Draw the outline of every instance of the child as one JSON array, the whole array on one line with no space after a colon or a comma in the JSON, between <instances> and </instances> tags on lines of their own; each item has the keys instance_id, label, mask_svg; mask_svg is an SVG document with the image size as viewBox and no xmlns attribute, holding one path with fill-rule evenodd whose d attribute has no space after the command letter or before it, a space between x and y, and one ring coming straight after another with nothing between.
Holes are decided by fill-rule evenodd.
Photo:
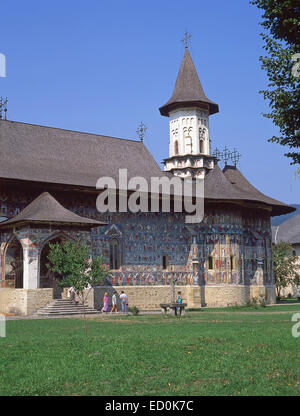
<instances>
[{"instance_id":1,"label":"child","mask_svg":"<svg viewBox=\"0 0 300 416\"><path fill-rule=\"evenodd\" d=\"M183 299L182 298L181 292L179 290L177 297L176 303L182 303Z\"/></svg>"}]
</instances>

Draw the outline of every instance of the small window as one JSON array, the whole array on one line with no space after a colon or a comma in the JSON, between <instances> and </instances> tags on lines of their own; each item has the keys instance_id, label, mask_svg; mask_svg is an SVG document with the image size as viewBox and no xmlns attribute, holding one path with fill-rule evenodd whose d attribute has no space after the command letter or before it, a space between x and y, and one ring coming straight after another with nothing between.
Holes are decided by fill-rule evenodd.
<instances>
[{"instance_id":1,"label":"small window","mask_svg":"<svg viewBox=\"0 0 300 416\"><path fill-rule=\"evenodd\" d=\"M113 270L118 270L120 267L120 246L119 241L115 238L110 241L110 268Z\"/></svg>"},{"instance_id":2,"label":"small window","mask_svg":"<svg viewBox=\"0 0 300 416\"><path fill-rule=\"evenodd\" d=\"M292 255L295 256L296 256L296 250L293 250Z\"/></svg>"},{"instance_id":3,"label":"small window","mask_svg":"<svg viewBox=\"0 0 300 416\"><path fill-rule=\"evenodd\" d=\"M168 265L168 257L167 255L163 255L162 260L162 269L165 270L167 269Z\"/></svg>"},{"instance_id":4,"label":"small window","mask_svg":"<svg viewBox=\"0 0 300 416\"><path fill-rule=\"evenodd\" d=\"M208 256L208 269L211 270L213 269L213 257L212 256Z\"/></svg>"}]
</instances>

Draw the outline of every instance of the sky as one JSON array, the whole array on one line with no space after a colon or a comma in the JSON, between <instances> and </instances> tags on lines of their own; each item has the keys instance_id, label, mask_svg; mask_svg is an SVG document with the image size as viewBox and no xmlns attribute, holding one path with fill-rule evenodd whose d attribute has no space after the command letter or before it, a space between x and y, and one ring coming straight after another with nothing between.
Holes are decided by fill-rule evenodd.
<instances>
[{"instance_id":1,"label":"sky","mask_svg":"<svg viewBox=\"0 0 300 416\"><path fill-rule=\"evenodd\" d=\"M264 54L260 22L262 12L245 0L216 0L208 2L203 0L190 0L186 2L175 0L109 0L53 0L45 2L38 0L15 0L1 3L0 12L0 53L5 54L7 63L6 78L0 77L0 96L8 97L8 119L23 122L87 132L128 139L137 139L136 129L141 121L148 127L144 142L158 163L168 156L169 122L167 117L162 117L158 110L171 96L184 52L182 39L186 30L192 34L190 52L206 95L210 99L219 104L220 113L210 116L212 147L236 149L242 154L238 167L250 182L263 193L287 203L300 204L300 178L295 179L294 173L296 169L284 155L290 149L267 141L279 131L262 113L268 112L268 104L258 91L267 87L268 79L260 66L259 57Z\"/></svg>"}]
</instances>

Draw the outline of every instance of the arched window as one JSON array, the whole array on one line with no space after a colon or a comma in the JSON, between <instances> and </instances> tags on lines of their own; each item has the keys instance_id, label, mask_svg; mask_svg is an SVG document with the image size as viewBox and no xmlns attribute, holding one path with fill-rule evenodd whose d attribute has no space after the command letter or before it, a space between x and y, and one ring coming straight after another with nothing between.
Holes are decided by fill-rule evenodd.
<instances>
[{"instance_id":1,"label":"arched window","mask_svg":"<svg viewBox=\"0 0 300 416\"><path fill-rule=\"evenodd\" d=\"M176 156L179 152L178 143L177 139L174 144L174 152Z\"/></svg>"},{"instance_id":2,"label":"arched window","mask_svg":"<svg viewBox=\"0 0 300 416\"><path fill-rule=\"evenodd\" d=\"M118 270L120 267L120 245L119 241L115 238L113 238L110 242L110 269L114 270Z\"/></svg>"},{"instance_id":3,"label":"arched window","mask_svg":"<svg viewBox=\"0 0 300 416\"><path fill-rule=\"evenodd\" d=\"M200 143L200 153L204 153L204 142L201 138Z\"/></svg>"},{"instance_id":4,"label":"arched window","mask_svg":"<svg viewBox=\"0 0 300 416\"><path fill-rule=\"evenodd\" d=\"M230 258L230 267L231 271L235 269L235 256L231 255Z\"/></svg>"},{"instance_id":5,"label":"arched window","mask_svg":"<svg viewBox=\"0 0 300 416\"><path fill-rule=\"evenodd\" d=\"M213 258L212 256L208 256L207 262L208 264L208 268L209 270L213 270Z\"/></svg>"},{"instance_id":6,"label":"arched window","mask_svg":"<svg viewBox=\"0 0 300 416\"><path fill-rule=\"evenodd\" d=\"M167 255L163 255L162 258L162 269L165 270L167 269L168 265L168 257Z\"/></svg>"},{"instance_id":7,"label":"arched window","mask_svg":"<svg viewBox=\"0 0 300 416\"><path fill-rule=\"evenodd\" d=\"M292 255L295 256L296 256L296 250L293 250Z\"/></svg>"}]
</instances>

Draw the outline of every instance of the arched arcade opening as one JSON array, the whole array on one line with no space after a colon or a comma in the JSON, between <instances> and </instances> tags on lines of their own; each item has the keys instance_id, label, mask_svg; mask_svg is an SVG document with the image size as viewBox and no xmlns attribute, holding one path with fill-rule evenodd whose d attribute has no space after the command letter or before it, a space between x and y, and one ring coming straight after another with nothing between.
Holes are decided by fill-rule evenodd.
<instances>
[{"instance_id":1,"label":"arched arcade opening","mask_svg":"<svg viewBox=\"0 0 300 416\"><path fill-rule=\"evenodd\" d=\"M5 275L5 287L19 289L23 288L23 248L19 240L14 236L10 242L9 242L5 251L5 260L4 265L5 271L4 269Z\"/></svg>"}]
</instances>

